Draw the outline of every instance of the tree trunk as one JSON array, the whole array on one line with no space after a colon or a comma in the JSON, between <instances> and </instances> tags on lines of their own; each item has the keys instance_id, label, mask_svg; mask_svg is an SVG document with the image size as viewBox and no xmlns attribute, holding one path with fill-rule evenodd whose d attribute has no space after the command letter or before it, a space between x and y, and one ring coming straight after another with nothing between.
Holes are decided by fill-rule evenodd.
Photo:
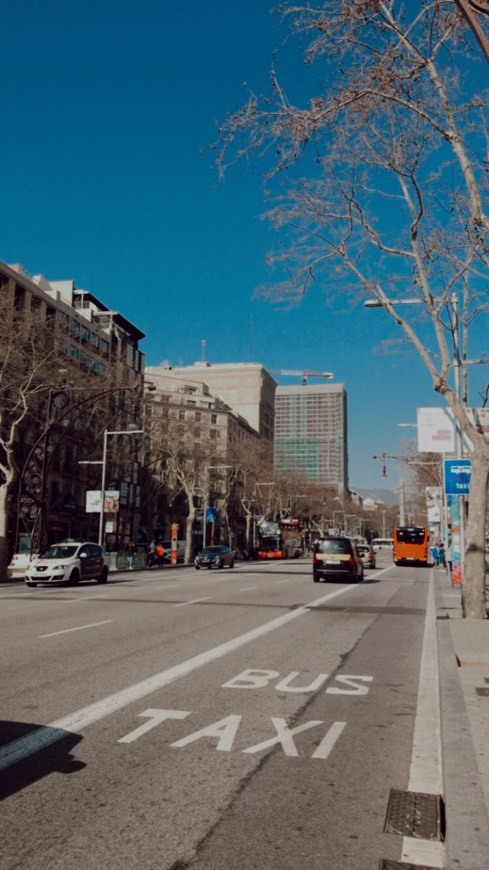
<instances>
[{"instance_id":1,"label":"tree trunk","mask_svg":"<svg viewBox=\"0 0 489 870\"><path fill-rule=\"evenodd\" d=\"M489 444L477 443L471 455L472 466L469 501L469 511L465 529L465 550L463 564L462 587L462 606L464 618L472 619L487 619L486 606L485 581L486 572L485 565L485 541L487 498L487 489L489 477Z\"/></svg>"},{"instance_id":2,"label":"tree trunk","mask_svg":"<svg viewBox=\"0 0 489 870\"><path fill-rule=\"evenodd\" d=\"M8 485L5 483L0 485L0 578L4 578L6 575L6 570L8 563L8 540L7 536L8 532L8 497L9 489Z\"/></svg>"},{"instance_id":3,"label":"tree trunk","mask_svg":"<svg viewBox=\"0 0 489 870\"><path fill-rule=\"evenodd\" d=\"M186 521L186 543L184 559L185 564L189 564L192 560L193 532L194 523L195 515L195 510L190 506Z\"/></svg>"}]
</instances>

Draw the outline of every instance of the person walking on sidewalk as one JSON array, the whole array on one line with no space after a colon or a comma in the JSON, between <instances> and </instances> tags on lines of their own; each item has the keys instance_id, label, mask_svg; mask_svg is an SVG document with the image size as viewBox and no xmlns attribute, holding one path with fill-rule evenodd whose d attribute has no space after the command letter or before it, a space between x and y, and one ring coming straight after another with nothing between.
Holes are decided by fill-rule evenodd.
<instances>
[{"instance_id":1,"label":"person walking on sidewalk","mask_svg":"<svg viewBox=\"0 0 489 870\"><path fill-rule=\"evenodd\" d=\"M127 555L127 565L128 569L133 570L133 565L134 556L137 550L135 543L131 540L128 545L126 553Z\"/></svg>"},{"instance_id":2,"label":"person walking on sidewalk","mask_svg":"<svg viewBox=\"0 0 489 870\"><path fill-rule=\"evenodd\" d=\"M431 549L434 565L438 566L439 562L439 552L438 545L434 544Z\"/></svg>"},{"instance_id":3,"label":"person walking on sidewalk","mask_svg":"<svg viewBox=\"0 0 489 870\"><path fill-rule=\"evenodd\" d=\"M438 553L438 562L440 566L444 569L446 568L446 560L445 549L443 544L440 544L439 550Z\"/></svg>"}]
</instances>

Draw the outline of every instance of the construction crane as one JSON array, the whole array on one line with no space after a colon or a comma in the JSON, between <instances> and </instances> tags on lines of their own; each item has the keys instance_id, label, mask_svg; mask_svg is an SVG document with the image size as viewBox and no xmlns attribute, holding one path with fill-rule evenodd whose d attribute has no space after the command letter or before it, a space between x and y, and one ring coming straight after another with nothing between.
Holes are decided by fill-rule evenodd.
<instances>
[{"instance_id":1,"label":"construction crane","mask_svg":"<svg viewBox=\"0 0 489 870\"><path fill-rule=\"evenodd\" d=\"M333 379L333 372L318 372L306 370L305 371L297 370L279 369L281 370L269 370L271 374L277 374L287 376L297 376L301 377L303 385L306 385L309 377Z\"/></svg>"}]
</instances>

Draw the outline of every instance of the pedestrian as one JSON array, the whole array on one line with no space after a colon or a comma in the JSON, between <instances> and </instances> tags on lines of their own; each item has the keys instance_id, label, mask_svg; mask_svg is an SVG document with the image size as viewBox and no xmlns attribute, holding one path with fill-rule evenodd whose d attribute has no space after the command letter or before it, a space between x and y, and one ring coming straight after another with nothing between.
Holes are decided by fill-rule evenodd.
<instances>
[{"instance_id":1,"label":"pedestrian","mask_svg":"<svg viewBox=\"0 0 489 870\"><path fill-rule=\"evenodd\" d=\"M443 544L440 544L438 555L439 564L444 570L446 567L446 558L445 549Z\"/></svg>"},{"instance_id":2,"label":"pedestrian","mask_svg":"<svg viewBox=\"0 0 489 870\"><path fill-rule=\"evenodd\" d=\"M155 560L155 542L153 539L148 546L147 551L147 567L151 568L154 564Z\"/></svg>"},{"instance_id":3,"label":"pedestrian","mask_svg":"<svg viewBox=\"0 0 489 870\"><path fill-rule=\"evenodd\" d=\"M160 543L158 543L155 548L157 563L158 566L163 566L165 554L164 546Z\"/></svg>"},{"instance_id":4,"label":"pedestrian","mask_svg":"<svg viewBox=\"0 0 489 870\"><path fill-rule=\"evenodd\" d=\"M136 554L137 550L136 544L131 540L128 545L126 550L127 558L127 565L128 569L133 570L133 563L134 555Z\"/></svg>"},{"instance_id":5,"label":"pedestrian","mask_svg":"<svg viewBox=\"0 0 489 870\"><path fill-rule=\"evenodd\" d=\"M439 550L437 545L436 544L432 546L431 550L434 563L434 565L438 566L439 562Z\"/></svg>"},{"instance_id":6,"label":"pedestrian","mask_svg":"<svg viewBox=\"0 0 489 870\"><path fill-rule=\"evenodd\" d=\"M451 575L452 569L452 552L451 541L449 540L446 550L446 562L448 566L448 570L450 575Z\"/></svg>"}]
</instances>

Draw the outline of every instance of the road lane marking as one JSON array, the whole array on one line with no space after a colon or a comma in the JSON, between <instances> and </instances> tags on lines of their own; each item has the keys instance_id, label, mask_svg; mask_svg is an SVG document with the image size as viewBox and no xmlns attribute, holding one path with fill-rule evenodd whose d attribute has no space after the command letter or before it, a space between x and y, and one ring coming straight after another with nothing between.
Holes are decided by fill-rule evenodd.
<instances>
[{"instance_id":1,"label":"road lane marking","mask_svg":"<svg viewBox=\"0 0 489 870\"><path fill-rule=\"evenodd\" d=\"M67 732L78 732L179 679L208 664L212 663L254 641L323 605L328 601L357 589L355 585L340 588L316 600L291 611L260 626L150 677L72 713L0 748L0 771L67 736Z\"/></svg>"},{"instance_id":2,"label":"road lane marking","mask_svg":"<svg viewBox=\"0 0 489 870\"><path fill-rule=\"evenodd\" d=\"M42 639L56 636L82 630L107 624L113 622L113 620L106 620L104 621L85 625L73 628L55 632L39 636L40 639Z\"/></svg>"},{"instance_id":3,"label":"road lane marking","mask_svg":"<svg viewBox=\"0 0 489 870\"><path fill-rule=\"evenodd\" d=\"M205 597L201 598L195 599L189 601L183 602L177 604L171 605L174 607L181 607L201 602L202 601L210 600L210 597Z\"/></svg>"},{"instance_id":4,"label":"road lane marking","mask_svg":"<svg viewBox=\"0 0 489 870\"><path fill-rule=\"evenodd\" d=\"M418 690L408 791L439 795L443 794L442 759L441 752L441 721L439 687L439 674L434 583L434 572L431 568L429 581ZM411 837L403 837L402 860L415 864L429 864L433 867L445 867L446 850L443 843L436 841L417 840Z\"/></svg>"},{"instance_id":5,"label":"road lane marking","mask_svg":"<svg viewBox=\"0 0 489 870\"><path fill-rule=\"evenodd\" d=\"M258 588L257 586L252 586L250 587L245 587L240 589L239 591L242 592L247 591L254 590Z\"/></svg>"},{"instance_id":6,"label":"road lane marking","mask_svg":"<svg viewBox=\"0 0 489 870\"><path fill-rule=\"evenodd\" d=\"M67 603L78 603L91 600L96 600L111 597L108 593L106 594L94 595L72 599L68 600Z\"/></svg>"}]
</instances>

